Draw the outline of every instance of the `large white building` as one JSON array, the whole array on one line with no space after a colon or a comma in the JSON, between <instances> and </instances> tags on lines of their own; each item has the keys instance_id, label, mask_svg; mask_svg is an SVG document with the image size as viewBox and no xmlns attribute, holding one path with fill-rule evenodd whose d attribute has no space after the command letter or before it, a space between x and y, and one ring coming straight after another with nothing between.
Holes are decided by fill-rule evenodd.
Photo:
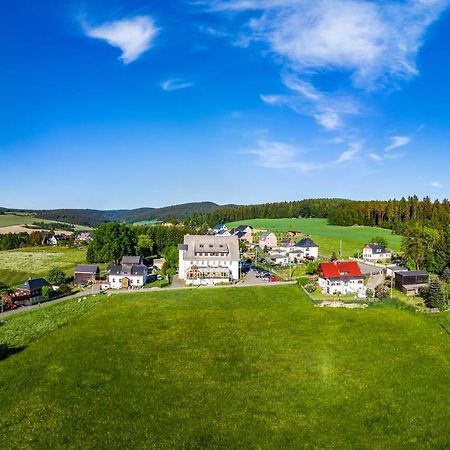
<instances>
[{"instance_id":1,"label":"large white building","mask_svg":"<svg viewBox=\"0 0 450 450\"><path fill-rule=\"evenodd\" d=\"M148 269L143 263L142 257L137 256L124 256L120 265L115 265L111 267L108 277L109 285L112 289L119 289L142 288L146 282L148 277Z\"/></svg>"},{"instance_id":2,"label":"large white building","mask_svg":"<svg viewBox=\"0 0 450 450\"><path fill-rule=\"evenodd\" d=\"M237 236L186 235L184 237L184 243L179 245L179 279L185 280L186 284L205 285L233 282L239 280L239 265L240 257L238 240Z\"/></svg>"}]
</instances>

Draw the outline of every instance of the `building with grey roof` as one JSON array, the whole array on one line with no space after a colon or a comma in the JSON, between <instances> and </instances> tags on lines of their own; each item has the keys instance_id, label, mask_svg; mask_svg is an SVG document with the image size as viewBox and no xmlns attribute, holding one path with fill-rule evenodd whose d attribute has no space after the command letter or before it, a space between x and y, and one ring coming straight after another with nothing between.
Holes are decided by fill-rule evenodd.
<instances>
[{"instance_id":1,"label":"building with grey roof","mask_svg":"<svg viewBox=\"0 0 450 450\"><path fill-rule=\"evenodd\" d=\"M110 287L114 289L122 289L139 288L143 287L147 280L148 276L148 268L143 263L142 257L136 256L124 256L122 259L121 264L112 266L109 271L108 279Z\"/></svg>"},{"instance_id":2,"label":"building with grey roof","mask_svg":"<svg viewBox=\"0 0 450 450\"><path fill-rule=\"evenodd\" d=\"M184 243L179 245L179 278L186 281L187 284L214 284L226 282L231 282L239 280L239 262L240 258L239 245L237 236L188 235L184 235Z\"/></svg>"}]
</instances>

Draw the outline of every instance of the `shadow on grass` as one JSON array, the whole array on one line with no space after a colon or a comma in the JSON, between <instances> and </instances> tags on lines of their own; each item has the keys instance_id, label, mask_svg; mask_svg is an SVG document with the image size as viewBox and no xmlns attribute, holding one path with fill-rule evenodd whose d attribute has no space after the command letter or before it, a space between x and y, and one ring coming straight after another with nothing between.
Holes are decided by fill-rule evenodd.
<instances>
[{"instance_id":1,"label":"shadow on grass","mask_svg":"<svg viewBox=\"0 0 450 450\"><path fill-rule=\"evenodd\" d=\"M0 361L4 360L10 356L14 355L14 354L22 352L26 347L27 346L13 347L8 346L10 345L4 344L0 344Z\"/></svg>"}]
</instances>

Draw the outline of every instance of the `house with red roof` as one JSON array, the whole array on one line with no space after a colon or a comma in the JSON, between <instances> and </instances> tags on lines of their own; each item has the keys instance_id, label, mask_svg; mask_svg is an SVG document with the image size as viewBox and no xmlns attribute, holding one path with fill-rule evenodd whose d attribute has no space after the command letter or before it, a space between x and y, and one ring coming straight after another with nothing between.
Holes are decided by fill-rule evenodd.
<instances>
[{"instance_id":1,"label":"house with red roof","mask_svg":"<svg viewBox=\"0 0 450 450\"><path fill-rule=\"evenodd\" d=\"M328 294L338 294L342 295L349 294L362 294L365 292L364 277L358 264L356 261L338 261L336 262L331 262L321 263L319 269L319 285L323 293Z\"/></svg>"}]
</instances>

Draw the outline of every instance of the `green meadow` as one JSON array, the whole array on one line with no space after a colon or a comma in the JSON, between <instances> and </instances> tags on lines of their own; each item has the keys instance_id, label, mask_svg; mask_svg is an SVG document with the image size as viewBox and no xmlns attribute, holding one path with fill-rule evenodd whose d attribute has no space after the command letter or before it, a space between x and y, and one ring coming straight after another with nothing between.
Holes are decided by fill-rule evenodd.
<instances>
[{"instance_id":1,"label":"green meadow","mask_svg":"<svg viewBox=\"0 0 450 450\"><path fill-rule=\"evenodd\" d=\"M378 305L362 310L314 308L299 286L277 287L203 289L92 297L80 302L71 300L34 311L8 317L0 329L0 342L4 343L0 371L0 448L104 449L195 448L233 449L272 448L351 449L445 449L450 444L450 382L450 313L430 316L412 312L396 303Z\"/></svg>"},{"instance_id":2,"label":"green meadow","mask_svg":"<svg viewBox=\"0 0 450 450\"><path fill-rule=\"evenodd\" d=\"M363 246L368 243L374 237L383 237L389 242L389 248L397 252L400 251L401 243L401 236L395 235L389 230L381 228L357 226L353 227L348 227L329 225L326 219L306 218L308 219L253 219L240 221L227 224L230 228L242 224L248 224L252 226L256 229L267 229L275 233L280 237L284 234L290 231L299 231L307 235L310 235L320 248L320 253L326 256L331 256L333 252L338 253L341 239L342 241L342 256L347 257L352 256L359 251L362 252Z\"/></svg>"},{"instance_id":3,"label":"green meadow","mask_svg":"<svg viewBox=\"0 0 450 450\"><path fill-rule=\"evenodd\" d=\"M0 282L13 286L15 286L25 281L30 277L43 276L53 267L57 267L61 269L68 275L73 275L73 271L77 264L86 262L86 249L81 248L55 247L44 246L46 247L39 247L21 248L16 250L0 251Z\"/></svg>"},{"instance_id":4,"label":"green meadow","mask_svg":"<svg viewBox=\"0 0 450 450\"><path fill-rule=\"evenodd\" d=\"M0 214L0 227L5 227L17 225L31 225L35 222L51 223L55 223L56 221L44 219L39 218L31 214L19 213L13 214L7 213L5 214ZM83 226L74 225L76 231L90 229L89 227Z\"/></svg>"}]
</instances>

